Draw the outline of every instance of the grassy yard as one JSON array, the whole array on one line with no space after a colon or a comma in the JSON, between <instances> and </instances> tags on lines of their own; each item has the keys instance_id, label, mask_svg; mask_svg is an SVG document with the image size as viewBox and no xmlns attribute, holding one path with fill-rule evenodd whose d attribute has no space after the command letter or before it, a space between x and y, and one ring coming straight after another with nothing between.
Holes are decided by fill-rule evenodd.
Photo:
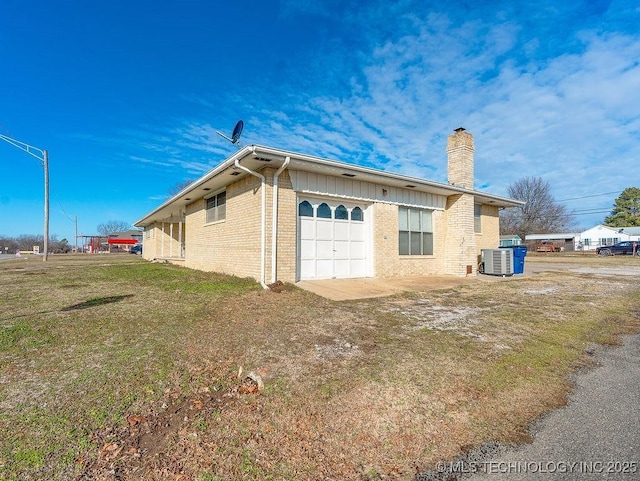
<instances>
[{"instance_id":1,"label":"grassy yard","mask_svg":"<svg viewBox=\"0 0 640 481\"><path fill-rule=\"evenodd\" d=\"M551 272L532 277L473 283L458 288L336 304L286 284L280 291L263 291L253 281L145 261L129 255L93 256L52 256L46 264L40 259L19 259L0 263L0 479L13 480L349 480L412 479L414 475L486 441L526 442L528 423L543 413L566 402L570 372L589 363L588 346L592 343L616 344L621 334L640 331L640 293L637 278ZM589 257L576 263L639 264L640 259Z\"/></svg>"}]
</instances>

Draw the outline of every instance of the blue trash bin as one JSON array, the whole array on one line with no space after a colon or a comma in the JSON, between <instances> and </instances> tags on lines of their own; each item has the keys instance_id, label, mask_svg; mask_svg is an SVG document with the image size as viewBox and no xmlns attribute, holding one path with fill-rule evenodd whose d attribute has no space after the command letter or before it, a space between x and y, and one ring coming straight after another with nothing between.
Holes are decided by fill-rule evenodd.
<instances>
[{"instance_id":1,"label":"blue trash bin","mask_svg":"<svg viewBox=\"0 0 640 481\"><path fill-rule=\"evenodd\" d=\"M514 254L513 253L514 261L514 274L524 274L524 266L525 258L527 254L527 246L525 245L512 246Z\"/></svg>"},{"instance_id":2,"label":"blue trash bin","mask_svg":"<svg viewBox=\"0 0 640 481\"><path fill-rule=\"evenodd\" d=\"M524 258L527 253L527 245L519 245L517 246L500 246L500 248L509 249L513 249L513 274L524 274Z\"/></svg>"}]
</instances>

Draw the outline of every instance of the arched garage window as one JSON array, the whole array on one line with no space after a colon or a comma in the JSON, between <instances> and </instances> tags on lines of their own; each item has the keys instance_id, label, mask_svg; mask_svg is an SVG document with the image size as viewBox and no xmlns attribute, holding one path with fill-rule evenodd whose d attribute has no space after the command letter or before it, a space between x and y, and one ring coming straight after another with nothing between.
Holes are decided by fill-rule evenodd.
<instances>
[{"instance_id":1,"label":"arched garage window","mask_svg":"<svg viewBox=\"0 0 640 481\"><path fill-rule=\"evenodd\" d=\"M327 203L323 203L318 206L317 211L317 217L320 218L325 218L329 219L332 217L331 214L331 210L328 204Z\"/></svg>"},{"instance_id":2,"label":"arched garage window","mask_svg":"<svg viewBox=\"0 0 640 481\"><path fill-rule=\"evenodd\" d=\"M313 217L313 206L307 201L303 201L303 202L299 204L299 216L312 217Z\"/></svg>"},{"instance_id":3,"label":"arched garage window","mask_svg":"<svg viewBox=\"0 0 640 481\"><path fill-rule=\"evenodd\" d=\"M335 219L342 220L348 220L348 212L345 206L344 205L340 205L336 208L335 213Z\"/></svg>"},{"instance_id":4,"label":"arched garage window","mask_svg":"<svg viewBox=\"0 0 640 481\"><path fill-rule=\"evenodd\" d=\"M361 208L360 207L356 207L352 210L351 215L351 220L354 221L363 221L363 212Z\"/></svg>"}]
</instances>

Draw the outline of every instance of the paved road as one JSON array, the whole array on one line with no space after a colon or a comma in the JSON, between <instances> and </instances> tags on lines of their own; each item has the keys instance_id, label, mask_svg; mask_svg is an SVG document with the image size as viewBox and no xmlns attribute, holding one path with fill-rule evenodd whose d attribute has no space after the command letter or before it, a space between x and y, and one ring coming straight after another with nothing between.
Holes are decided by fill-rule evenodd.
<instances>
[{"instance_id":1,"label":"paved road","mask_svg":"<svg viewBox=\"0 0 640 481\"><path fill-rule=\"evenodd\" d=\"M535 439L532 444L509 449L499 449L495 457L475 458L462 471L486 471L468 476L460 476L466 481L545 481L549 480L582 481L609 479L630 481L640 479L640 335L627 336L623 346L614 348L596 347L597 367L583 371L575 376L575 387L567 406L552 412L538 421L532 430Z\"/></svg>"}]
</instances>

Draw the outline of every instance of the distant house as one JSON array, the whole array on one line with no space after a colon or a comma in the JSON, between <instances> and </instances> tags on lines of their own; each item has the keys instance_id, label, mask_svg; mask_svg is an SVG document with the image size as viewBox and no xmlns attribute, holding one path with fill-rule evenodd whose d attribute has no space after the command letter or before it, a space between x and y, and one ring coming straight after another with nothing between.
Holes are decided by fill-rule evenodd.
<instances>
[{"instance_id":1,"label":"distant house","mask_svg":"<svg viewBox=\"0 0 640 481\"><path fill-rule=\"evenodd\" d=\"M518 246L522 244L522 240L519 235L515 234L511 235L502 235L500 236L499 245L501 247L509 247Z\"/></svg>"},{"instance_id":2,"label":"distant house","mask_svg":"<svg viewBox=\"0 0 640 481\"><path fill-rule=\"evenodd\" d=\"M542 245L547 245L551 244L556 247L555 251L573 251L578 249L578 243L579 233L549 233L545 234L527 234L525 238L528 249L535 252Z\"/></svg>"},{"instance_id":3,"label":"distant house","mask_svg":"<svg viewBox=\"0 0 640 481\"><path fill-rule=\"evenodd\" d=\"M278 280L288 282L312 279L378 277L445 274L459 276L476 275L481 248L495 248L499 243L499 209L520 206L522 202L474 190L474 137L462 128L448 137L448 183L441 183L259 145L246 146L226 159L212 170L136 222L135 226L144 229L143 258L162 259L192 268L254 278L264 285Z\"/></svg>"},{"instance_id":4,"label":"distant house","mask_svg":"<svg viewBox=\"0 0 640 481\"><path fill-rule=\"evenodd\" d=\"M576 250L582 250L586 251L595 250L598 246L611 245L623 241L640 241L640 227L611 227L602 225L598 225L582 232L576 233L565 233L531 234L527 235L525 239L530 248L535 249L536 246L549 241L567 251Z\"/></svg>"},{"instance_id":5,"label":"distant house","mask_svg":"<svg viewBox=\"0 0 640 481\"><path fill-rule=\"evenodd\" d=\"M614 244L623 241L640 241L640 227L612 227L601 225L597 225L589 229L578 234L576 241L582 250L594 250L600 246Z\"/></svg>"}]
</instances>

